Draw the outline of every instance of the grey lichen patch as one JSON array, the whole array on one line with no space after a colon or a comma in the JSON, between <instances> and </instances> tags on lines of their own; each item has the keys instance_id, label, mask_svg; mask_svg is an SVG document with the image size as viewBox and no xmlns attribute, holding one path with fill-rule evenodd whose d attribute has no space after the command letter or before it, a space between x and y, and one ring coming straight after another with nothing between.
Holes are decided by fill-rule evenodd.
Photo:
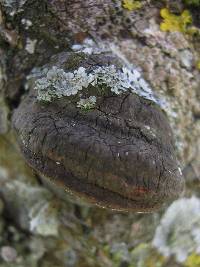
<instances>
[{"instance_id":1,"label":"grey lichen patch","mask_svg":"<svg viewBox=\"0 0 200 267\"><path fill-rule=\"evenodd\" d=\"M91 109L95 107L96 102L96 98L95 96L91 96L88 98L83 98L85 99L81 98L77 103L77 107L80 107L81 109L86 111Z\"/></svg>"},{"instance_id":2,"label":"grey lichen patch","mask_svg":"<svg viewBox=\"0 0 200 267\"><path fill-rule=\"evenodd\" d=\"M200 251L200 214L200 202L199 198L193 196L191 199L184 198L176 201L168 208L163 217L160 224L157 228L153 241L153 244L164 256L169 257L173 255L175 256L178 262L184 262L191 253L195 251L198 255Z\"/></svg>"},{"instance_id":3,"label":"grey lichen patch","mask_svg":"<svg viewBox=\"0 0 200 267\"><path fill-rule=\"evenodd\" d=\"M150 87L144 79L142 78L140 73L135 68L131 68L131 66L125 66L125 65L120 68L114 65L110 65L106 66L94 66L93 70L87 71L85 67L80 67L76 70L68 72L65 72L64 69L54 66L50 69L43 69L43 77L41 77L35 81L35 89L38 95L37 97L39 101L43 101L50 102L54 99L64 97L77 95L81 91L86 89L90 87L95 87L100 88L105 87L109 89L112 94L118 95L128 91L139 95L147 99L160 104L160 101L156 99ZM80 99L76 106L80 107L86 105L88 109L87 101ZM94 107L96 100L89 98L89 106Z\"/></svg>"},{"instance_id":4,"label":"grey lichen patch","mask_svg":"<svg viewBox=\"0 0 200 267\"><path fill-rule=\"evenodd\" d=\"M21 21L22 25L24 25L24 27L27 31L33 24L32 21L28 19L23 18Z\"/></svg>"},{"instance_id":5,"label":"grey lichen patch","mask_svg":"<svg viewBox=\"0 0 200 267\"><path fill-rule=\"evenodd\" d=\"M7 205L7 213L15 213L15 220L20 226L23 229L30 232L30 233L39 234L43 236L58 236L58 230L59 226L58 211L54 207L55 204L53 198L52 194L46 189L39 186L33 186L29 184L28 185L20 181L10 181L9 178L3 180L0 178L0 183L4 185L4 189L0 191L0 195L2 195Z\"/></svg>"},{"instance_id":6,"label":"grey lichen patch","mask_svg":"<svg viewBox=\"0 0 200 267\"><path fill-rule=\"evenodd\" d=\"M84 88L82 87L87 88L90 83L92 82L91 77L91 75L87 75L85 70L82 66L73 72L66 72L62 69L59 68L53 65L52 69L44 71L45 77L44 77L40 79L36 80L35 87L38 93L38 100L47 101L51 101L56 98L60 98L64 96L70 96L75 95L80 91Z\"/></svg>"},{"instance_id":7,"label":"grey lichen patch","mask_svg":"<svg viewBox=\"0 0 200 267\"><path fill-rule=\"evenodd\" d=\"M30 232L42 235L43 236L57 236L59 227L58 214L56 210L53 206L53 202L49 202L45 200L44 200L32 206L29 212L30 225L29 228Z\"/></svg>"},{"instance_id":8,"label":"grey lichen patch","mask_svg":"<svg viewBox=\"0 0 200 267\"><path fill-rule=\"evenodd\" d=\"M110 51L107 49L109 48L105 46L103 42L99 42L98 45L91 39L88 38L84 39L84 40L82 44L75 44L72 46L72 50L76 52L82 52L88 54L98 54L103 52L101 51Z\"/></svg>"},{"instance_id":9,"label":"grey lichen patch","mask_svg":"<svg viewBox=\"0 0 200 267\"><path fill-rule=\"evenodd\" d=\"M30 54L34 54L35 50L35 45L36 47L37 40L32 40L29 38L27 38L26 43L25 50Z\"/></svg>"}]
</instances>

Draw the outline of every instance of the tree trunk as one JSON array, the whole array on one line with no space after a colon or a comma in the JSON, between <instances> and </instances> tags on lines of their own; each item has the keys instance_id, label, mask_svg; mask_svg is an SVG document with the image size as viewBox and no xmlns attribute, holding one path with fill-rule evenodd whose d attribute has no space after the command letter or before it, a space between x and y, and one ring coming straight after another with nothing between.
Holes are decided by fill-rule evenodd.
<instances>
[{"instance_id":1,"label":"tree trunk","mask_svg":"<svg viewBox=\"0 0 200 267\"><path fill-rule=\"evenodd\" d=\"M181 266L196 267L200 261L199 217L200 205L199 194L200 162L200 92L200 34L199 25L200 1L166 1L100 0L96 1L46 0L0 0L0 215L0 266L40 266L44 267L67 266L145 266ZM87 132L95 127L101 129L92 136ZM181 194L183 185L181 172L185 180L185 191ZM124 90L133 84L133 91ZM71 93L65 91L67 85ZM130 174L137 178L129 179ZM180 194L179 199L172 202ZM84 150L84 156L79 152Z\"/></svg>"}]
</instances>

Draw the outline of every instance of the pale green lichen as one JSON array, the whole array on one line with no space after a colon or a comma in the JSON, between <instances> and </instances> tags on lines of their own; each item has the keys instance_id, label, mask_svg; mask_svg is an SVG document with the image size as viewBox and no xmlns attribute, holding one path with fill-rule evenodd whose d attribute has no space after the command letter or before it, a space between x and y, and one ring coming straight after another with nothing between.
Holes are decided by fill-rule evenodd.
<instances>
[{"instance_id":1,"label":"pale green lichen","mask_svg":"<svg viewBox=\"0 0 200 267\"><path fill-rule=\"evenodd\" d=\"M41 235L46 236L56 236L58 235L59 223L57 217L57 212L53 207L52 203L45 200L43 200L36 202L30 209L28 215L29 215L30 223L30 232Z\"/></svg>"},{"instance_id":2,"label":"pale green lichen","mask_svg":"<svg viewBox=\"0 0 200 267\"><path fill-rule=\"evenodd\" d=\"M15 219L22 229L28 231L32 234L38 234L42 236L57 236L59 228L59 220L58 211L55 207L55 201L52 194L46 189L42 187L36 185L26 184L18 180L14 181L8 179L6 175L5 177L0 176L1 182L4 182L4 188L3 193L0 189L0 192L5 200L13 204L7 209L15 209L17 213L16 214Z\"/></svg>"},{"instance_id":3,"label":"pale green lichen","mask_svg":"<svg viewBox=\"0 0 200 267\"><path fill-rule=\"evenodd\" d=\"M86 74L85 69L81 67L73 72L67 72L67 73L62 69L58 68L54 66L49 70L44 70L45 73L46 71L45 77L44 77L40 79L36 80L35 87L38 93L38 100L48 101L52 101L52 99L59 98L66 96L76 95L83 87L87 88L90 83L92 82L91 77Z\"/></svg>"},{"instance_id":4,"label":"pale green lichen","mask_svg":"<svg viewBox=\"0 0 200 267\"><path fill-rule=\"evenodd\" d=\"M97 67L88 73L84 67L80 67L73 72L65 72L64 70L54 66L49 70L45 69L42 77L36 80L35 84L35 88L38 93L37 100L50 102L54 99L64 97L77 95L81 90L86 89L90 86L94 88L96 87L101 90L103 90L102 87L108 88L113 93L117 95L127 91L133 92L145 98L155 102L159 101L155 98L151 89L145 80L142 78L140 73L135 69L131 69L127 67L118 68L113 65L109 66L105 66ZM79 107L84 102L83 100L77 103ZM91 107L94 107L94 100Z\"/></svg>"},{"instance_id":5,"label":"pale green lichen","mask_svg":"<svg viewBox=\"0 0 200 267\"><path fill-rule=\"evenodd\" d=\"M36 39L34 40L29 39L31 38L27 38L26 43L25 50L30 54L34 54L35 50L35 48L37 41Z\"/></svg>"},{"instance_id":6,"label":"pale green lichen","mask_svg":"<svg viewBox=\"0 0 200 267\"><path fill-rule=\"evenodd\" d=\"M178 262L185 262L187 258L190 254L194 252L198 254L200 253L200 200L196 196L191 198L185 198L175 201L167 210L162 219L160 224L157 229L154 237L153 244L158 250L161 254L167 257L174 255Z\"/></svg>"},{"instance_id":7,"label":"pale green lichen","mask_svg":"<svg viewBox=\"0 0 200 267\"><path fill-rule=\"evenodd\" d=\"M95 107L96 102L96 98L95 96L91 96L88 98L84 98L86 99L81 98L77 103L77 107L81 108L83 110L89 110Z\"/></svg>"}]
</instances>

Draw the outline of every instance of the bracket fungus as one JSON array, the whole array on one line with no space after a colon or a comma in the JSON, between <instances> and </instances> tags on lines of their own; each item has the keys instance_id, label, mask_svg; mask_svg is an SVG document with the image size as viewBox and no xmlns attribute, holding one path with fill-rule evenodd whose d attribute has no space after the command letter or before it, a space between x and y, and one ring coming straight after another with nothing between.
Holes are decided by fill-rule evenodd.
<instances>
[{"instance_id":1,"label":"bracket fungus","mask_svg":"<svg viewBox=\"0 0 200 267\"><path fill-rule=\"evenodd\" d=\"M22 153L30 166L40 173L49 178L54 182L61 185L66 189L100 206L118 210L147 212L159 208L162 204L179 196L183 189L184 183L176 160L172 132L166 117L149 87L136 69L132 69L116 56L108 53L90 54L79 52L60 53L53 57L48 64L33 71L28 80L30 89L13 115L13 126L17 134Z\"/></svg>"}]
</instances>

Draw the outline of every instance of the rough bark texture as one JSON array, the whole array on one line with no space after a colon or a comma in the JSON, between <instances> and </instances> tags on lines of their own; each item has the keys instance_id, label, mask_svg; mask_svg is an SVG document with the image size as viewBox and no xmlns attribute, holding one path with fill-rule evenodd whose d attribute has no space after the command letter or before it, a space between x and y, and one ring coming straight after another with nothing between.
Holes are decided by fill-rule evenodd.
<instances>
[{"instance_id":1,"label":"rough bark texture","mask_svg":"<svg viewBox=\"0 0 200 267\"><path fill-rule=\"evenodd\" d=\"M198 31L200 6L186 5L191 1L142 1L142 7L131 11L123 7L123 2L107 0L66 1L58 0L47 1L17 0L0 0L0 199L0 266L31 266L51 267L60 266L127 266L133 267L170 266L183 266L192 267L199 266L200 227L199 222L200 207L199 190L200 166L199 162L200 152L200 75L198 67L200 58L200 39ZM157 159L164 159L165 169L174 172L173 165L167 164L168 152L174 150L169 132L168 121L172 129L175 141L175 152L186 181L186 189L184 195L178 200L156 212L150 214L122 213L103 209L83 201L48 181L42 174L51 176L52 172L33 166L43 174L37 173L27 165L20 151L17 139L20 135L31 131L33 138L49 136L48 146L57 144L57 137L49 134L45 125L55 127L53 133L66 133L61 130L77 110L74 105L70 106L67 101L57 100L51 104L38 104L33 82L35 78L44 68L62 61L66 52L75 53L76 48L87 54L99 49L109 51L122 60L133 64L150 85L153 91L164 105L160 108L137 95L112 96L99 103L94 117L94 111L76 113L77 122L84 121L83 125L96 127L100 133L99 140L117 138L119 133L113 126L121 127L132 111L140 124L128 126L134 128L134 133L124 128L119 137L128 135L140 147L144 146L148 151L145 158L138 159L138 154L132 151L138 161L146 166L143 175L145 181L146 174L159 172L161 167L151 169L150 157L154 154L158 155L157 148L165 154ZM166 7L178 16L185 9L190 10L197 33L193 34L186 32L164 32L159 29L163 19L160 15L160 10ZM104 169L92 168L93 175L85 177L90 180L98 177L97 172L118 172L117 167L122 172L135 171L133 157L129 158L129 168L122 159L117 165L111 158L119 154L115 146L111 154L99 142L97 147L104 157ZM65 166L72 167L82 179L88 171L74 163L73 156L83 166L90 158L92 146L88 146L91 135L84 140L83 135L78 142L74 135L73 142L83 147L84 160L74 147L71 160L60 160ZM150 140L149 132L141 132L142 126L149 118L149 124L159 128L162 145ZM166 177L162 172L159 192L168 192L167 187L176 190L176 182L168 183L169 173ZM41 144L40 140L32 140L28 145L28 150L21 144L27 157L32 157ZM56 162L64 146L70 150L69 142L60 143L55 154L49 155L49 151L42 149L42 157L47 155ZM112 112L121 119L119 125L111 118L112 127L105 126ZM128 188L124 195L132 195L134 183L127 174ZM105 185L123 195L121 184ZM72 56L68 63L67 70L79 67ZM45 129L41 136L34 133L32 119L35 123L35 129L41 131ZM142 184L137 197L141 198L146 191ZM47 119L41 116L42 120L37 124L38 114L48 113ZM117 204L116 198L104 199L107 206L112 201ZM156 200L161 202L166 195L160 194ZM122 151L127 140L120 147L120 154L128 151ZM96 179L95 184L102 186L100 179ZM155 183L151 183L149 189L154 190ZM17 136L13 129L12 120L17 131ZM58 172L59 164L52 167ZM142 107L144 113L137 112ZM106 165L105 154L109 160ZM100 161L99 152L96 161ZM95 121L98 113L99 122ZM55 124L57 117L59 122Z\"/></svg>"}]
</instances>

